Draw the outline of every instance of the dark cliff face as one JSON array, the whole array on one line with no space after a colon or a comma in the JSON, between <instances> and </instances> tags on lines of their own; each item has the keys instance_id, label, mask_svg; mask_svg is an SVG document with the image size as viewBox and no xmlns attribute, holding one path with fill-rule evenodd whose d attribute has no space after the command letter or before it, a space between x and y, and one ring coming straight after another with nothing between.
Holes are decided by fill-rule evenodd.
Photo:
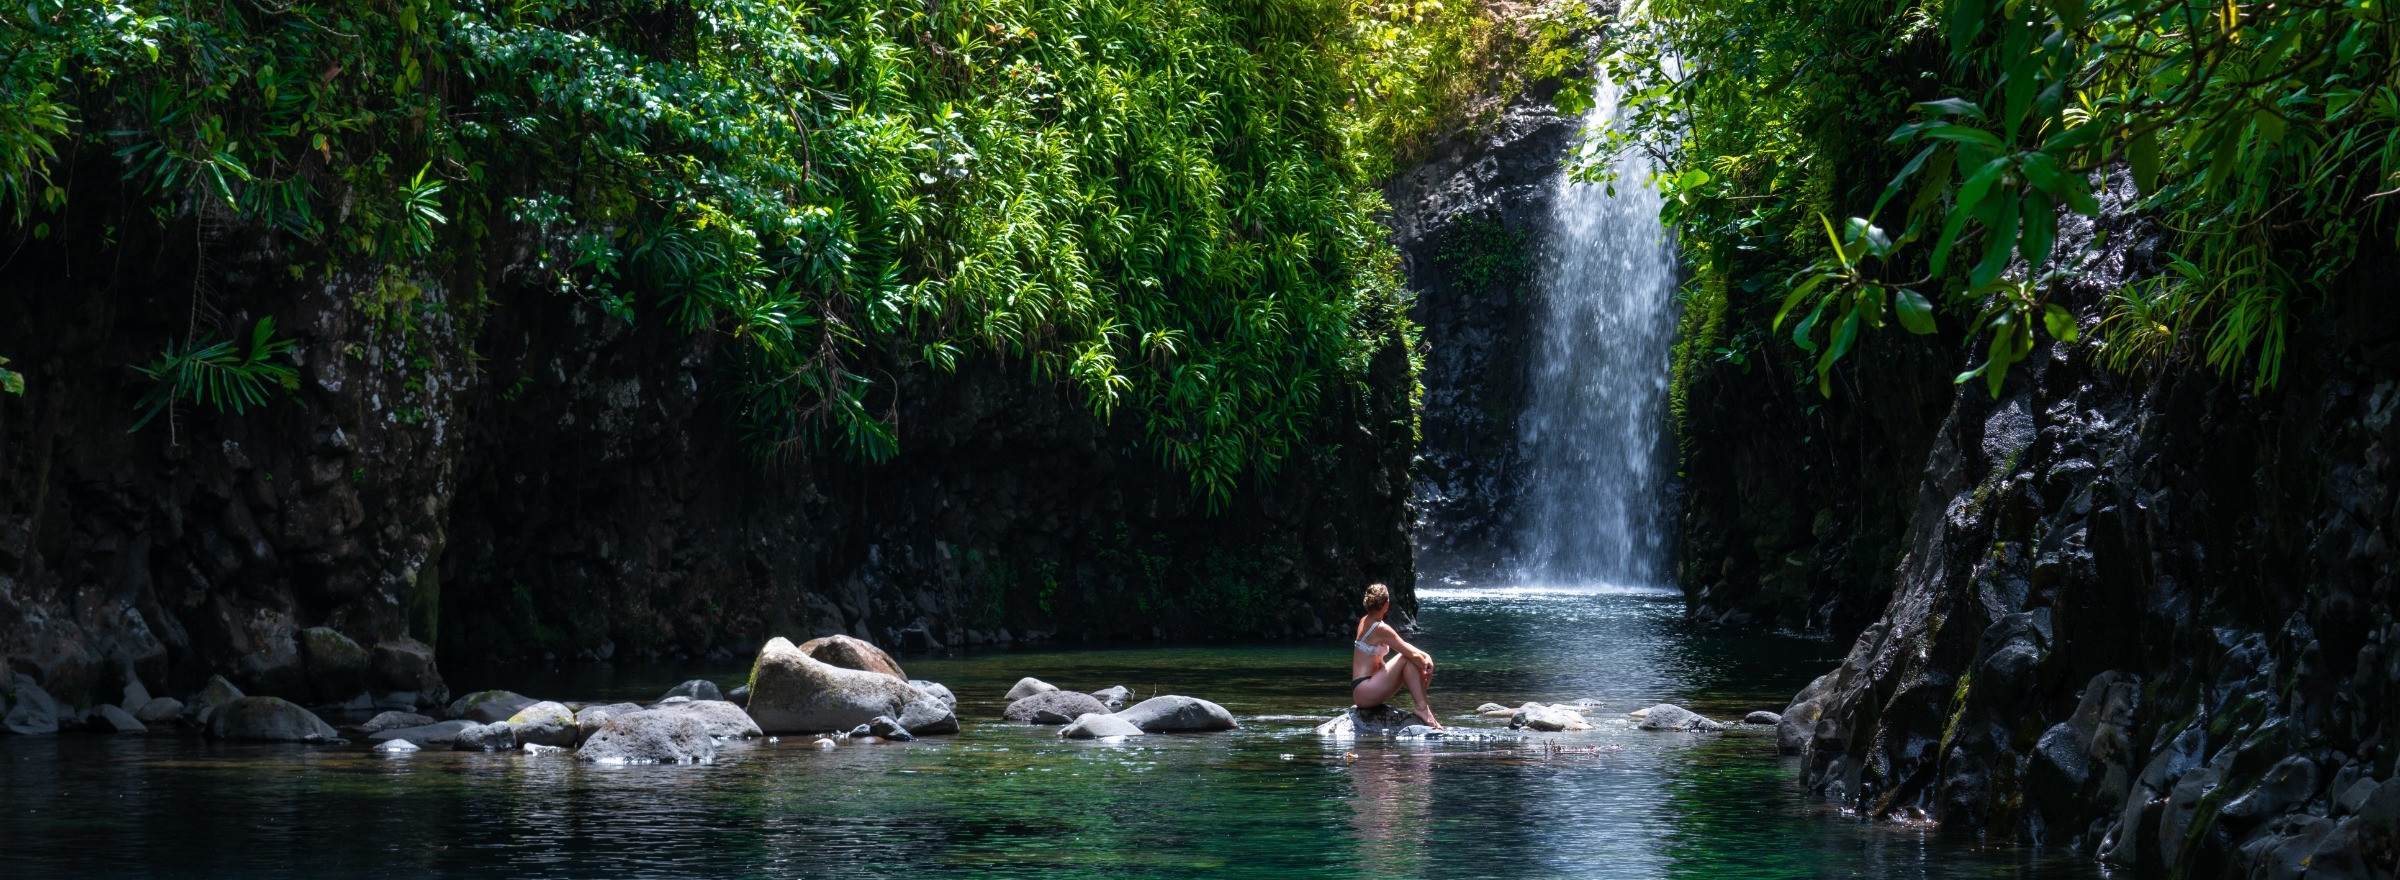
<instances>
[{"instance_id":1,"label":"dark cliff face","mask_svg":"<svg viewBox=\"0 0 2400 880\"><path fill-rule=\"evenodd\" d=\"M1454 138L1430 160L1401 175L1387 187L1396 242L1417 301L1412 316L1423 329L1423 446L1415 468L1417 566L1422 574L1437 579L1486 577L1500 563L1512 500L1519 490L1517 417L1525 405L1535 260L1549 221L1551 201L1579 122L1557 114L1547 86L1513 101L1490 132Z\"/></svg>"},{"instance_id":2,"label":"dark cliff face","mask_svg":"<svg viewBox=\"0 0 2400 880\"><path fill-rule=\"evenodd\" d=\"M1890 595L1928 444L1950 401L1948 351L1902 339L1861 347L1838 378L1834 397L1823 396L1805 368L1786 359L1791 344L1779 335L1763 334L1712 346L1720 351L1696 352L1684 381L1679 437L1683 488L1677 576L1691 620L1734 628L1770 628L1849 635L1873 619Z\"/></svg>"},{"instance_id":3,"label":"dark cliff face","mask_svg":"<svg viewBox=\"0 0 2400 880\"><path fill-rule=\"evenodd\" d=\"M496 320L490 381L516 390L479 398L471 421L441 588L443 654L480 657L713 651L746 653L769 634L847 632L901 649L1052 639L1103 640L1313 636L1344 631L1363 586L1381 580L1411 598L1404 471L1411 451L1408 362L1397 338L1376 359L1370 395L1328 394L1316 444L1215 515L1141 443L1137 416L1122 413L1106 426L1017 363L975 362L952 378L898 372L900 456L874 465L828 453L765 461L740 437L717 386L714 339L615 321L574 300L542 299Z\"/></svg>"},{"instance_id":4,"label":"dark cliff face","mask_svg":"<svg viewBox=\"0 0 2400 880\"><path fill-rule=\"evenodd\" d=\"M762 461L730 417L732 378L712 336L679 334L654 314L625 323L570 295L520 289L498 277L489 299L319 269L264 238L185 223L161 233L117 228L107 249L12 241L0 303L0 348L27 377L26 396L0 395L0 655L68 703L114 698L129 673L162 693L185 694L214 672L259 692L328 701L355 694L358 672L306 646L351 641L375 661L365 689L434 699L443 688L425 646L445 662L748 652L766 635L845 632L903 647L1057 639L1292 637L1343 631L1365 583L1382 580L1413 608L1406 488L1413 434L1408 357L1397 338L1375 360L1369 391L1326 395L1317 441L1214 514L1140 442L1139 414L1122 411L1106 426L1017 363L969 363L955 378L884 372L901 387L900 456L871 466L826 453ZM144 383L130 370L191 329L242 337L264 315L298 343L299 387L239 416L183 405L174 418L128 433ZM105 217L91 209L66 219L81 241L99 241Z\"/></svg>"},{"instance_id":5,"label":"dark cliff face","mask_svg":"<svg viewBox=\"0 0 2400 880\"><path fill-rule=\"evenodd\" d=\"M2400 555L2389 540L2399 498L2400 324L2387 257L2358 272L2336 307L2304 326L2280 388L2263 394L2187 362L2128 377L2100 369L2089 346L2050 346L1992 400L1980 387L1960 388L1932 441L1888 608L1857 640L1846 662L1797 697L1782 732L1786 747L1804 752L1808 786L1869 816L1926 814L1951 831L2064 845L2115 866L2199 876L2390 877L2400 838L2400 782L2391 782L2400 752L2400 598L2393 585ZM2064 294L2090 328L2105 290L2151 271L2151 235L2123 214L2103 213L2110 234L2086 279ZM2061 238L2090 242L2089 222ZM2113 210L2128 194L2121 181L2108 203Z\"/></svg>"}]
</instances>

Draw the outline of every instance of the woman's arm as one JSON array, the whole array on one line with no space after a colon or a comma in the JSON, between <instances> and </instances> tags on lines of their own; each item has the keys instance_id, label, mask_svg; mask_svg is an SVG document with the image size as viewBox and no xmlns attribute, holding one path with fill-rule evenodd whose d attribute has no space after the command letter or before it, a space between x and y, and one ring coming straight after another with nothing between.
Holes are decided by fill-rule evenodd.
<instances>
[{"instance_id":1,"label":"woman's arm","mask_svg":"<svg viewBox=\"0 0 2400 880\"><path fill-rule=\"evenodd\" d=\"M1396 630L1387 623L1378 622L1376 632L1381 636L1384 643L1392 646L1397 654L1406 656L1430 670L1433 662L1430 655L1407 642L1398 635Z\"/></svg>"}]
</instances>

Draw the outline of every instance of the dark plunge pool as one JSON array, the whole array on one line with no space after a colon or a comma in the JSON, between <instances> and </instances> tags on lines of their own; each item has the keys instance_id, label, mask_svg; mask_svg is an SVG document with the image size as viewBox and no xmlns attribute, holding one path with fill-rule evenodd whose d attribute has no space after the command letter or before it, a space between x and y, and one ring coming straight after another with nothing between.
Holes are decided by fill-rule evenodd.
<instances>
[{"instance_id":1,"label":"dark plunge pool","mask_svg":"<svg viewBox=\"0 0 2400 880\"><path fill-rule=\"evenodd\" d=\"M1499 728L1469 713L1480 702L1601 700L1597 729L1495 745L1319 740L1310 727L1347 705L1345 652L1341 645L1029 651L901 658L912 676L945 682L961 697L962 734L911 743L809 748L809 736L731 746L709 767L594 767L563 757L427 751L390 758L353 747L224 745L181 734L0 738L0 877L43 877L1229 877L2096 877L2061 854L1982 848L1926 830L1858 822L1807 803L1765 729L1713 736L1632 730L1620 713L1665 700L1723 719L1780 704L1837 659L1841 645L1795 638L1711 636L1682 626L1676 595L1652 591L1441 590L1424 592L1421 644L1437 656L1436 708L1458 728ZM1000 695L1023 674L1084 691L1122 683L1138 692L1200 695L1229 707L1245 725L1233 733L1153 736L1114 744L1060 741L1052 730L999 723ZM689 676L738 683L746 669L622 667L557 671L459 670L454 687L508 687L543 699L649 699Z\"/></svg>"}]
</instances>

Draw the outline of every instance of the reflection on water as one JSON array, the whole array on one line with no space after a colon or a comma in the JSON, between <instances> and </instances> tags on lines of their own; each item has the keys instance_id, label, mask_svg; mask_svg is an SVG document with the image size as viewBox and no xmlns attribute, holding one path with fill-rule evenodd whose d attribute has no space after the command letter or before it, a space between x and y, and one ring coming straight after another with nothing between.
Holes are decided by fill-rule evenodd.
<instances>
[{"instance_id":1,"label":"reflection on water","mask_svg":"<svg viewBox=\"0 0 2400 880\"><path fill-rule=\"evenodd\" d=\"M2086 866L2005 849L1976 850L1935 833L1848 821L1803 801L1768 734L1664 735L1631 730L1619 713L1670 700L1722 718L1774 706L1836 659L1837 645L1797 639L1716 637L1683 629L1672 593L1620 590L1425 591L1420 642L1443 663L1437 704L1455 727L1496 727L1467 713L1478 703L1595 698L1606 706L1596 730L1501 744L1319 741L1309 728L1347 702L1342 645L1046 651L902 658L912 675L947 682L962 698L963 733L915 743L809 750L801 737L733 746L709 767L587 767L557 758L435 751L390 758L353 748L213 744L187 736L0 738L0 873L6 876L343 877L1334 877L2096 877ZM997 724L1001 694L1022 674L1085 690L1123 683L1142 694L1189 693L1220 701L1245 721L1234 733L1144 737L1117 744L1060 741L1047 729ZM461 688L506 686L547 698L648 699L694 674L736 682L743 670L720 667L454 671Z\"/></svg>"}]
</instances>

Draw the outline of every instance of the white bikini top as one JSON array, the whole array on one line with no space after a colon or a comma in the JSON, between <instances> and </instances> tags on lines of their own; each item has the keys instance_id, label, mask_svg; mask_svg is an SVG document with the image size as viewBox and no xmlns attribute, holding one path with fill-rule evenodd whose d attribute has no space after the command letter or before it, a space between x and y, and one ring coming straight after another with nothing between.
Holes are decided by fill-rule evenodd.
<instances>
[{"instance_id":1,"label":"white bikini top","mask_svg":"<svg viewBox=\"0 0 2400 880\"><path fill-rule=\"evenodd\" d=\"M1362 639L1354 639L1354 646L1358 651L1371 655L1380 655L1390 650L1391 646L1371 644Z\"/></svg>"}]
</instances>

